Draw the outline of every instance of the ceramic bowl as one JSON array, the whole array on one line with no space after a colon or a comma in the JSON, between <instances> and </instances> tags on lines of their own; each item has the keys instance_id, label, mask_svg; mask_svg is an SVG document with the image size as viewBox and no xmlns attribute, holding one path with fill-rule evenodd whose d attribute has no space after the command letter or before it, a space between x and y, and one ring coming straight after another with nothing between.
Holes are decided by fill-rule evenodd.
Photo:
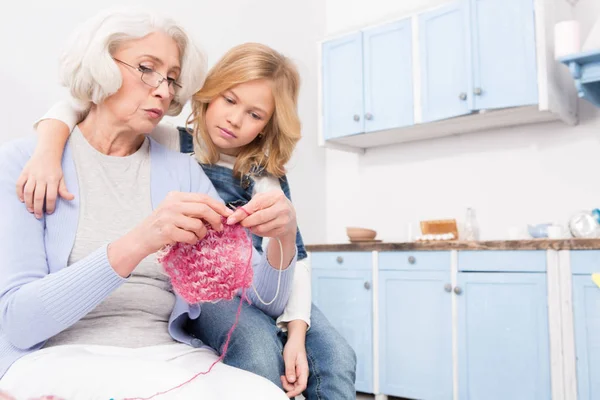
<instances>
[{"instance_id":1,"label":"ceramic bowl","mask_svg":"<svg viewBox=\"0 0 600 400\"><path fill-rule=\"evenodd\" d=\"M376 236L377 232L373 230L364 228L354 227L347 227L346 230L348 238L352 241L365 241L374 240Z\"/></svg>"},{"instance_id":2,"label":"ceramic bowl","mask_svg":"<svg viewBox=\"0 0 600 400\"><path fill-rule=\"evenodd\" d=\"M545 224L529 225L528 226L528 233L534 238L547 238L548 236L548 227L552 225L553 224L547 223L543 223Z\"/></svg>"}]
</instances>

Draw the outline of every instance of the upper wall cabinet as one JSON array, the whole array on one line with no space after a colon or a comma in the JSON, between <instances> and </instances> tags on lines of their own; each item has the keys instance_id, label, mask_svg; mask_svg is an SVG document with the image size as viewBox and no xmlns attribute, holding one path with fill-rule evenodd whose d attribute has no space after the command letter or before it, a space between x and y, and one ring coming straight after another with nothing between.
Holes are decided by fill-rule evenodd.
<instances>
[{"instance_id":1,"label":"upper wall cabinet","mask_svg":"<svg viewBox=\"0 0 600 400\"><path fill-rule=\"evenodd\" d=\"M322 47L322 127L321 144L359 152L371 147L544 121L561 120L571 124L576 124L576 95L567 70L551 58L554 23L566 15L565 5L557 0L460 0L429 10L425 10L400 21L367 29L323 42Z\"/></svg>"},{"instance_id":2,"label":"upper wall cabinet","mask_svg":"<svg viewBox=\"0 0 600 400\"><path fill-rule=\"evenodd\" d=\"M457 3L423 14L419 17L420 39L421 90L422 106L422 122L428 122L453 117L470 113L467 90L469 85L466 52L464 13L461 3Z\"/></svg>"},{"instance_id":3,"label":"upper wall cabinet","mask_svg":"<svg viewBox=\"0 0 600 400\"><path fill-rule=\"evenodd\" d=\"M412 41L410 19L356 33L324 43L322 63L323 77L323 111L324 133L327 140L360 133L413 125Z\"/></svg>"},{"instance_id":4,"label":"upper wall cabinet","mask_svg":"<svg viewBox=\"0 0 600 400\"><path fill-rule=\"evenodd\" d=\"M328 139L364 132L364 122L362 118L363 110L363 67L362 62L363 56L362 37L361 32L323 44L323 85L324 107L327 111L324 115L325 132Z\"/></svg>"},{"instance_id":5,"label":"upper wall cabinet","mask_svg":"<svg viewBox=\"0 0 600 400\"><path fill-rule=\"evenodd\" d=\"M408 126L414 124L413 101L412 58L412 28L410 19L363 31L364 65L365 132L370 132L398 127Z\"/></svg>"},{"instance_id":6,"label":"upper wall cabinet","mask_svg":"<svg viewBox=\"0 0 600 400\"><path fill-rule=\"evenodd\" d=\"M464 3L468 21L466 25L470 31L467 36L471 53L469 66L473 69L470 74L469 95L472 100L469 105L473 110L492 109L538 104L538 89L535 34L535 25L534 4L532 0L472 0Z\"/></svg>"}]
</instances>

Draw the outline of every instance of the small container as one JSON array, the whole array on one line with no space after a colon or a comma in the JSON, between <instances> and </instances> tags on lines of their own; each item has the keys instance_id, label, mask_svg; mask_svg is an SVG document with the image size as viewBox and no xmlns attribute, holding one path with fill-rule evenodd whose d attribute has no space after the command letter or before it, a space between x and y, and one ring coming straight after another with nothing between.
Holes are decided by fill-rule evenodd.
<instances>
[{"instance_id":1,"label":"small container","mask_svg":"<svg viewBox=\"0 0 600 400\"><path fill-rule=\"evenodd\" d=\"M456 220L452 219L447 220L435 220L421 221L420 223L421 231L423 235L437 235L452 234L455 239L458 238L458 233Z\"/></svg>"},{"instance_id":2,"label":"small container","mask_svg":"<svg viewBox=\"0 0 600 400\"><path fill-rule=\"evenodd\" d=\"M547 234L548 238L553 239L561 239L565 238L565 235L563 227L559 225L552 225L547 228Z\"/></svg>"}]
</instances>

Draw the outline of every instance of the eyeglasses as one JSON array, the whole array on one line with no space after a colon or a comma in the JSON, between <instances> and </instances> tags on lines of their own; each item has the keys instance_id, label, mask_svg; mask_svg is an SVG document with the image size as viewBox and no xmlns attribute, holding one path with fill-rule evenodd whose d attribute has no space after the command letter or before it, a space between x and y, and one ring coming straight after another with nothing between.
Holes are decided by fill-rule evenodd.
<instances>
[{"instance_id":1,"label":"eyeglasses","mask_svg":"<svg viewBox=\"0 0 600 400\"><path fill-rule=\"evenodd\" d=\"M138 71L141 72L141 80L146 84L152 87L157 88L165 81L167 81L169 93L174 96L176 90L175 87L180 89L183 87L172 78L165 78L159 73L155 71L150 68L142 66L135 67L125 62L120 60L113 57L114 60L120 63Z\"/></svg>"}]
</instances>

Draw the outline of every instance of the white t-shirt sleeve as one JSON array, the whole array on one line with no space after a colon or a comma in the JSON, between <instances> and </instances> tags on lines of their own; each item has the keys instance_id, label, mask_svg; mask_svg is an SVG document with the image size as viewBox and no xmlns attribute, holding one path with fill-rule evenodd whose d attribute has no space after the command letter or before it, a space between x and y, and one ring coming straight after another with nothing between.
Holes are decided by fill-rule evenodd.
<instances>
[{"instance_id":1,"label":"white t-shirt sleeve","mask_svg":"<svg viewBox=\"0 0 600 400\"><path fill-rule=\"evenodd\" d=\"M307 264L298 260L294 274L291 293L283 314L277 318L277 324L283 331L287 331L287 323L294 320L304 320L310 328L311 304L311 273ZM261 193L276 190L281 190L281 186L278 179L270 175L266 175L259 177L254 177L255 184L252 196Z\"/></svg>"},{"instance_id":2,"label":"white t-shirt sleeve","mask_svg":"<svg viewBox=\"0 0 600 400\"><path fill-rule=\"evenodd\" d=\"M68 101L60 101L52 106L41 118L34 123L34 128L37 128L37 125L43 120L47 119L51 119L58 120L63 122L69 127L69 131L72 131L77 124L84 118L88 111L82 111L76 108L73 104Z\"/></svg>"},{"instance_id":3,"label":"white t-shirt sleeve","mask_svg":"<svg viewBox=\"0 0 600 400\"><path fill-rule=\"evenodd\" d=\"M278 179L273 176L269 175L266 175L258 177L253 177L254 182L255 182L253 191L252 196L257 195L255 194L262 193L277 190L282 190Z\"/></svg>"},{"instance_id":4,"label":"white t-shirt sleeve","mask_svg":"<svg viewBox=\"0 0 600 400\"><path fill-rule=\"evenodd\" d=\"M302 261L298 261L295 268L290 297L282 315L278 317L276 323L283 331L287 331L287 323L294 320L302 320L310 327L311 305L311 273L307 264Z\"/></svg>"}]
</instances>

